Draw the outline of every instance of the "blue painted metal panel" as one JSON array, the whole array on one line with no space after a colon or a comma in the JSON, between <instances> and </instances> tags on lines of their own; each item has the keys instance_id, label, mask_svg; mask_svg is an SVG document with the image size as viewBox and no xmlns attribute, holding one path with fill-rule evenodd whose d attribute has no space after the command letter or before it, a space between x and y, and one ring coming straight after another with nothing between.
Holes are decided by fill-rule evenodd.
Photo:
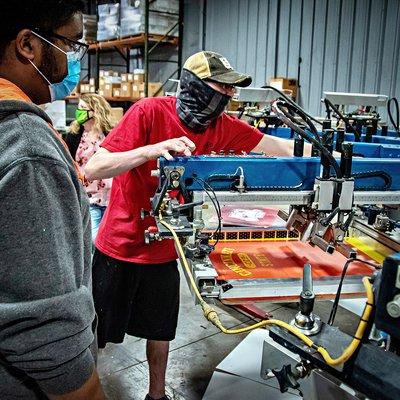
<instances>
[{"instance_id":1,"label":"blue painted metal panel","mask_svg":"<svg viewBox=\"0 0 400 400\"><path fill-rule=\"evenodd\" d=\"M273 136L274 136L287 139L291 139L292 137L292 132L290 128L279 127L277 128L268 127L268 131L267 133Z\"/></svg>"},{"instance_id":2,"label":"blue painted metal panel","mask_svg":"<svg viewBox=\"0 0 400 400\"><path fill-rule=\"evenodd\" d=\"M372 135L372 143L365 143L365 135L361 135L361 142L355 142L354 134L346 133L345 138L346 142L353 142L353 150L354 154L363 155L364 157L381 158L400 158L400 140L394 131L390 133L397 136L395 137L386 136L388 137L379 136L380 132L379 130L377 135ZM293 135L290 128L280 127L276 128L268 127L267 134L286 139L292 139Z\"/></svg>"},{"instance_id":3,"label":"blue painted metal panel","mask_svg":"<svg viewBox=\"0 0 400 400\"><path fill-rule=\"evenodd\" d=\"M160 159L160 165L161 169L166 166L181 167L185 168L183 179L188 190L198 190L203 187L197 178L208 181L215 190L230 190L230 180L216 179L220 175L237 175L239 167L243 168L247 187L256 190L312 190L316 176L319 176L320 162L317 158L268 158L263 156L229 157L201 156L193 156L191 157L177 157L171 161ZM389 190L400 190L400 159L360 159L353 159L352 173L383 171L393 179ZM381 190L383 185L383 179L376 177L364 179L355 179L355 190L371 186L376 190ZM259 171L278 171L275 173L264 174Z\"/></svg>"},{"instance_id":4,"label":"blue painted metal panel","mask_svg":"<svg viewBox=\"0 0 400 400\"><path fill-rule=\"evenodd\" d=\"M377 135L373 135L372 138L372 143L376 143L387 144L396 145L400 146L400 138L392 137L381 136ZM350 142L354 142L355 140L354 134L349 133L345 133L345 140ZM365 136L363 133L361 136L361 142L365 142Z\"/></svg>"},{"instance_id":5,"label":"blue painted metal panel","mask_svg":"<svg viewBox=\"0 0 400 400\"><path fill-rule=\"evenodd\" d=\"M373 143L377 143L390 144L400 146L400 138L391 137L373 136L372 139Z\"/></svg>"},{"instance_id":6,"label":"blue painted metal panel","mask_svg":"<svg viewBox=\"0 0 400 400\"><path fill-rule=\"evenodd\" d=\"M357 155L362 155L368 158L400 158L400 146L393 145L387 144L369 143L353 142L353 153Z\"/></svg>"},{"instance_id":7,"label":"blue painted metal panel","mask_svg":"<svg viewBox=\"0 0 400 400\"><path fill-rule=\"evenodd\" d=\"M387 135L389 137L399 137L399 135L396 131L392 130L388 130ZM381 136L382 134L381 130L379 128L377 134Z\"/></svg>"}]
</instances>

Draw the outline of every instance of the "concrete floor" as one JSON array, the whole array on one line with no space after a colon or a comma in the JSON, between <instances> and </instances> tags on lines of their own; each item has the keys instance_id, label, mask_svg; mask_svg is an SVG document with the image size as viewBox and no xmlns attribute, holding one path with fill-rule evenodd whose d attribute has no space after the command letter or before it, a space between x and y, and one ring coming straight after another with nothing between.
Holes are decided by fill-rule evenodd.
<instances>
[{"instance_id":1,"label":"concrete floor","mask_svg":"<svg viewBox=\"0 0 400 400\"><path fill-rule=\"evenodd\" d=\"M174 400L201 400L215 367L243 340L244 335L226 335L220 332L203 317L200 306L194 306L194 300L188 289L185 278L181 272L181 305L176 339L171 343L167 376L167 393ZM145 351L145 340L126 335L124 343L118 345L109 344L99 353L98 368L104 389L109 400L143 400L147 392L148 382L148 368ZM222 323L229 328L243 327L255 321L231 308L221 305L217 306ZM290 321L297 311L297 304L277 304L270 303L261 305L263 309L272 313L274 318ZM358 317L344 309L340 309L337 316L336 323L346 333L352 334ZM317 303L315 311L323 320L327 320L332 303L325 301Z\"/></svg>"}]
</instances>

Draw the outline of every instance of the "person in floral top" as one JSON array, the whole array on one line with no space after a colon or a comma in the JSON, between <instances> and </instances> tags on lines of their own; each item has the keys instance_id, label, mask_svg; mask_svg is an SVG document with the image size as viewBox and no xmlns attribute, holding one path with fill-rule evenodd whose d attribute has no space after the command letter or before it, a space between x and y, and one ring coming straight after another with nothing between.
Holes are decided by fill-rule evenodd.
<instances>
[{"instance_id":1,"label":"person in floral top","mask_svg":"<svg viewBox=\"0 0 400 400\"><path fill-rule=\"evenodd\" d=\"M83 174L85 166L89 160L98 150L102 142L114 125L112 117L111 108L107 101L101 96L96 94L89 93L81 95L75 117L77 119L70 125L70 133L77 134L83 129L81 139L78 148L76 152L75 159ZM109 194L112 183L112 178L104 179L89 181L85 179L84 185L90 201L90 210L92 226L92 239L94 244L100 223L104 214L109 201Z\"/></svg>"}]
</instances>

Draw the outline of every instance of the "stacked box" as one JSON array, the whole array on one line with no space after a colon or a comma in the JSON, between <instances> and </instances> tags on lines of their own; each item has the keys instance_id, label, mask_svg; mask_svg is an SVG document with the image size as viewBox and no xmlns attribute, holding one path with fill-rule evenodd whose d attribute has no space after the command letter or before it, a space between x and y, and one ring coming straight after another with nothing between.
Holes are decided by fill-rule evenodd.
<instances>
[{"instance_id":1,"label":"stacked box","mask_svg":"<svg viewBox=\"0 0 400 400\"><path fill-rule=\"evenodd\" d=\"M121 82L121 78L118 73L118 72L110 70L100 70L99 73L99 89L104 89L105 84L120 84Z\"/></svg>"},{"instance_id":2,"label":"stacked box","mask_svg":"<svg viewBox=\"0 0 400 400\"><path fill-rule=\"evenodd\" d=\"M127 82L131 82L132 84L133 80L133 73L122 73L121 75L121 79L122 83Z\"/></svg>"},{"instance_id":3,"label":"stacked box","mask_svg":"<svg viewBox=\"0 0 400 400\"><path fill-rule=\"evenodd\" d=\"M145 2L143 1L121 0L121 7L120 36L123 37L139 34L145 32ZM166 15L154 13L149 13L149 33L156 34L165 34L178 20L178 15ZM150 4L150 9L157 10L163 12L178 13L179 9L179 1L157 0ZM170 33L173 36L178 36L179 31L178 27Z\"/></svg>"},{"instance_id":4,"label":"stacked box","mask_svg":"<svg viewBox=\"0 0 400 400\"><path fill-rule=\"evenodd\" d=\"M141 93L144 93L144 83L134 83L132 86L132 98L137 99L141 98Z\"/></svg>"},{"instance_id":5,"label":"stacked box","mask_svg":"<svg viewBox=\"0 0 400 400\"><path fill-rule=\"evenodd\" d=\"M82 83L80 84L80 88L79 90L81 94L88 93L94 93L96 92L96 88L94 84L88 83Z\"/></svg>"},{"instance_id":6,"label":"stacked box","mask_svg":"<svg viewBox=\"0 0 400 400\"><path fill-rule=\"evenodd\" d=\"M120 97L127 98L132 98L132 83L130 82L123 82L121 85L121 90Z\"/></svg>"},{"instance_id":7,"label":"stacked box","mask_svg":"<svg viewBox=\"0 0 400 400\"><path fill-rule=\"evenodd\" d=\"M97 32L97 40L99 41L110 40L119 37L119 22L120 16L119 14L120 10L118 2L117 4L102 4L98 5L98 14L99 16Z\"/></svg>"},{"instance_id":8,"label":"stacked box","mask_svg":"<svg viewBox=\"0 0 400 400\"><path fill-rule=\"evenodd\" d=\"M152 34L164 35L166 33L175 25L177 21L177 17L168 15L150 15L149 20L149 33ZM125 37L134 35L142 33L145 31L145 19L144 15L139 15L134 19L121 19L120 37ZM179 36L179 29L177 25L174 30L169 33L169 35L174 36Z\"/></svg>"},{"instance_id":9,"label":"stacked box","mask_svg":"<svg viewBox=\"0 0 400 400\"><path fill-rule=\"evenodd\" d=\"M82 40L86 43L91 43L96 41L97 37L97 19L96 15L93 15L83 14L83 36Z\"/></svg>"},{"instance_id":10,"label":"stacked box","mask_svg":"<svg viewBox=\"0 0 400 400\"><path fill-rule=\"evenodd\" d=\"M163 96L163 91L161 90L162 84L161 82L149 82L148 87L148 96L151 97L155 96L157 94L157 96ZM159 93L157 93L158 92L159 90Z\"/></svg>"},{"instance_id":11,"label":"stacked box","mask_svg":"<svg viewBox=\"0 0 400 400\"><path fill-rule=\"evenodd\" d=\"M109 70L100 70L99 73L99 77L119 77L119 73L117 71Z\"/></svg>"},{"instance_id":12,"label":"stacked box","mask_svg":"<svg viewBox=\"0 0 400 400\"><path fill-rule=\"evenodd\" d=\"M123 115L123 108L121 107L112 107L111 110L112 115L112 119L113 119L115 123L117 123L122 119Z\"/></svg>"},{"instance_id":13,"label":"stacked box","mask_svg":"<svg viewBox=\"0 0 400 400\"><path fill-rule=\"evenodd\" d=\"M145 0L121 0L121 18L129 18L133 15L138 14L145 14ZM150 10L154 10L162 12L166 12L174 14L179 14L179 0L153 0L150 4Z\"/></svg>"},{"instance_id":14,"label":"stacked box","mask_svg":"<svg viewBox=\"0 0 400 400\"><path fill-rule=\"evenodd\" d=\"M145 73L143 69L135 69L133 72L133 83L138 84L144 83L145 79Z\"/></svg>"},{"instance_id":15,"label":"stacked box","mask_svg":"<svg viewBox=\"0 0 400 400\"><path fill-rule=\"evenodd\" d=\"M122 86L118 83L107 83L100 89L99 90L99 94L107 98L109 98L113 97L115 93L115 89L120 89L121 87Z\"/></svg>"},{"instance_id":16,"label":"stacked box","mask_svg":"<svg viewBox=\"0 0 400 400\"><path fill-rule=\"evenodd\" d=\"M277 77L275 78L271 78L269 81L269 85L276 88L277 89L282 91L286 90L291 91L293 100L296 100L297 96L298 87L297 80L295 79L285 78L281 77Z\"/></svg>"},{"instance_id":17,"label":"stacked box","mask_svg":"<svg viewBox=\"0 0 400 400\"><path fill-rule=\"evenodd\" d=\"M156 0L150 4L150 9L157 10L163 12L175 13L179 13L179 0ZM143 0L139 3L143 3L142 7L144 7L145 1L146 0Z\"/></svg>"}]
</instances>

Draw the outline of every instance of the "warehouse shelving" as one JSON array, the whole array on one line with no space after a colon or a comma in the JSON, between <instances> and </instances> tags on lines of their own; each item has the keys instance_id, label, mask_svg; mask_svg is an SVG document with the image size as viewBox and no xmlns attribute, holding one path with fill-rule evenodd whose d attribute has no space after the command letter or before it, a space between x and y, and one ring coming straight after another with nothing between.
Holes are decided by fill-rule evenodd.
<instances>
[{"instance_id":1,"label":"warehouse shelving","mask_svg":"<svg viewBox=\"0 0 400 400\"><path fill-rule=\"evenodd\" d=\"M89 49L88 65L89 69L89 78L91 77L92 65L92 59L91 55L95 54L96 75L93 77L98 78L101 65L100 56L101 52L117 52L125 62L126 68L126 72L130 72L131 49L137 48L142 53L139 56L143 63L145 86L145 96L148 96L149 70L149 66L151 62L164 63L173 63L178 66L162 84L161 90L170 79L175 76L179 78L182 65L182 50L183 28L183 0L179 0L179 13L173 13L155 10L150 9L150 4L155 0L145 0L145 17L144 32L132 36L91 43ZM154 34L149 31L149 17L151 13L163 14L177 16L177 22L164 34ZM150 58L154 51L161 46L172 46L176 48L177 56L177 61ZM135 101L138 99L116 98L109 98L110 101L129 102ZM98 0L92 1L92 11L94 6L97 13ZM171 34L178 28L178 37Z\"/></svg>"}]
</instances>

